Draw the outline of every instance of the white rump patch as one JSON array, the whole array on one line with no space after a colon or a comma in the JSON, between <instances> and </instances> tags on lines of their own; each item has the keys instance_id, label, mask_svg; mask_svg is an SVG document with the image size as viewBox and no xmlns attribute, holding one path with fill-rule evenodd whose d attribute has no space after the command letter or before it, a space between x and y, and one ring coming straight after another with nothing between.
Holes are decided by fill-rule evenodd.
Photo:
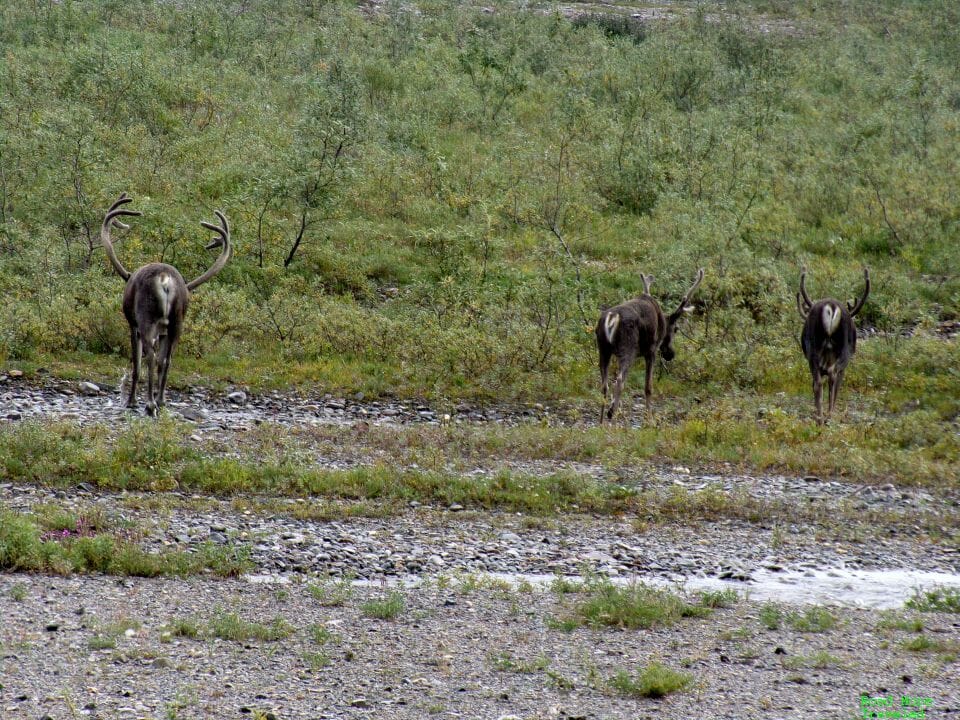
<instances>
[{"instance_id":1,"label":"white rump patch","mask_svg":"<svg viewBox=\"0 0 960 720\"><path fill-rule=\"evenodd\" d=\"M833 335L839 326L842 316L840 307L835 305L828 304L824 306L822 313L822 320L824 329L828 335Z\"/></svg>"},{"instance_id":2,"label":"white rump patch","mask_svg":"<svg viewBox=\"0 0 960 720\"><path fill-rule=\"evenodd\" d=\"M168 320L172 301L176 291L170 275L166 273L161 273L156 280L156 294L161 306L162 315L159 321L164 325L168 324Z\"/></svg>"},{"instance_id":3,"label":"white rump patch","mask_svg":"<svg viewBox=\"0 0 960 720\"><path fill-rule=\"evenodd\" d=\"M608 313L604 321L604 331L608 342L612 343L620 323L620 315L617 313Z\"/></svg>"}]
</instances>

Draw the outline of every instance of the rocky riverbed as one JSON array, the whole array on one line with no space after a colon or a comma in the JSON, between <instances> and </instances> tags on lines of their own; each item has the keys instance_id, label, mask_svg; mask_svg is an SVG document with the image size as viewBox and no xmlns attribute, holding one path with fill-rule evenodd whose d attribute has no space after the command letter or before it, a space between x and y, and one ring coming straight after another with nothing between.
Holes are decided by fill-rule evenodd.
<instances>
[{"instance_id":1,"label":"rocky riverbed","mask_svg":"<svg viewBox=\"0 0 960 720\"><path fill-rule=\"evenodd\" d=\"M726 717L859 718L861 694L930 699L929 717L960 716L959 625L956 614L924 613L916 623L891 623L879 608L900 606L926 578L960 582L960 553L955 542L930 540L931 527L946 538L957 525L960 501L955 491L865 484L812 477L698 473L682 466L607 467L602 464L488 459L449 469L478 479L504 469L539 476L561 471L634 488L654 496L709 491L720 498L779 505L778 519L726 517L665 523L648 518L570 514L546 517L418 503L355 514L351 502L314 498L215 497L184 493L103 492L86 484L55 489L0 481L0 503L9 510L26 513L47 506L110 518L149 551L194 551L207 544L240 550L249 558L248 573L241 579L0 576L0 705L7 717L550 718ZM340 398L197 389L171 395L170 410L194 426L197 441L214 434L228 447L259 426L409 426L454 423L570 423L577 412L545 406L482 408ZM571 614L576 598L555 591L551 578L601 577L620 583L649 582L693 595L702 588L734 590L740 599L733 606L668 626L637 630L583 626L566 632L557 620ZM84 382L50 381L37 385L9 376L0 379L0 414L9 424L51 418L73 422L114 424L128 418L117 389ZM631 695L616 684L618 672L634 673L652 661L691 673L691 688L659 700ZM826 606L837 621L823 633L769 625L763 618L765 603L780 600ZM287 634L279 640L219 637L213 627L227 617L270 626L282 620ZM335 470L373 461L360 444L349 451L311 461ZM369 608L392 597L401 609L384 620ZM177 634L185 622L198 628L195 636ZM802 601L793 588L812 590ZM861 515L883 526L859 523Z\"/></svg>"}]
</instances>

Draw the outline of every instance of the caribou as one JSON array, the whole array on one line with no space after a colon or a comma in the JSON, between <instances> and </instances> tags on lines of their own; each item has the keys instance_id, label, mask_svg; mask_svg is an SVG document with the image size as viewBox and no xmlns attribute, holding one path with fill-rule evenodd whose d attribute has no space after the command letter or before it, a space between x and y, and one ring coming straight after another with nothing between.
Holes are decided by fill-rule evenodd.
<instances>
[{"instance_id":1,"label":"caribou","mask_svg":"<svg viewBox=\"0 0 960 720\"><path fill-rule=\"evenodd\" d=\"M598 351L603 402L600 421L612 420L620 404L625 381L631 367L638 357L643 357L646 364L645 389L645 403L648 410L651 406L653 368L658 352L664 360L669 361L675 357L672 341L679 320L694 308L687 304L703 279L704 269L700 268L693 284L684 295L676 309L666 316L657 301L650 295L650 287L654 278L649 275L642 275L644 290L642 295L602 312L595 329ZM607 408L609 366L613 357L617 358L618 366L614 384L612 404Z\"/></svg>"},{"instance_id":2,"label":"caribou","mask_svg":"<svg viewBox=\"0 0 960 720\"><path fill-rule=\"evenodd\" d=\"M830 298L812 301L807 293L805 286L806 268L801 271L799 290L796 297L798 311L804 319L801 337L801 346L809 364L812 380L817 423L823 425L826 421L822 407L823 378L826 377L828 385L828 417L833 412L844 373L856 350L857 331L854 318L862 308L870 292L870 278L868 269L864 268L865 289L862 296L854 303L847 303L846 308L837 300Z\"/></svg>"},{"instance_id":3,"label":"caribou","mask_svg":"<svg viewBox=\"0 0 960 720\"><path fill-rule=\"evenodd\" d=\"M230 229L226 218L220 210L215 211L219 224L201 221L201 226L215 233L214 239L205 246L207 250L219 247L221 252L211 266L194 280L186 282L179 271L171 265L159 262L148 263L131 273L120 262L115 252L111 238L111 228L129 229L119 218L125 216L140 216L141 212L123 207L133 200L124 192L106 212L101 228L101 241L111 265L118 275L126 281L122 301L122 309L130 329L132 373L130 390L126 405L131 409L137 408L136 390L140 374L142 358L146 357L148 398L146 405L147 414L153 416L164 404L164 395L172 355L181 334L184 318L191 292L221 271L231 257Z\"/></svg>"}]
</instances>

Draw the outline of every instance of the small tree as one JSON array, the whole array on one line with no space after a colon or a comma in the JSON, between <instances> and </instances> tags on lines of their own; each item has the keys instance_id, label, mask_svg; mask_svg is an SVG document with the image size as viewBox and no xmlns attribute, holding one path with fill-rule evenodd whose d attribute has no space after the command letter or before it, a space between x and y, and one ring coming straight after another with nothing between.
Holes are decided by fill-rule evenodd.
<instances>
[{"instance_id":1,"label":"small tree","mask_svg":"<svg viewBox=\"0 0 960 720\"><path fill-rule=\"evenodd\" d=\"M284 267L290 267L310 227L330 205L341 188L344 178L351 170L351 155L363 142L366 124L366 114L362 102L362 86L357 74L337 60L327 67L307 91L308 98L295 133L293 146L286 159L286 174L289 179L285 189L295 206L298 219L298 229L284 261Z\"/></svg>"}]
</instances>

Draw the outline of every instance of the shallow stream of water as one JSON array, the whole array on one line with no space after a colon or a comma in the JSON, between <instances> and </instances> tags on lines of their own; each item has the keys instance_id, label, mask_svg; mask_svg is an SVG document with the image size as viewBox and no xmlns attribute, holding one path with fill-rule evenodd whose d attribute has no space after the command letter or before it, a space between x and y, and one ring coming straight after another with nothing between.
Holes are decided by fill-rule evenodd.
<instances>
[{"instance_id":1,"label":"shallow stream of water","mask_svg":"<svg viewBox=\"0 0 960 720\"><path fill-rule=\"evenodd\" d=\"M773 602L793 604L819 604L876 609L898 609L918 591L925 591L937 587L960 589L960 575L938 572L899 569L875 570L826 569L822 570L786 570L778 572L759 570L752 573L752 581L740 581L693 577L678 581L640 576L611 578L617 585L638 582L667 587L676 587L686 591L734 589L741 596L757 602ZM548 587L556 580L556 576L506 573L490 573L483 576L517 585L523 581L541 587ZM423 578L413 577L389 581L355 581L356 585L404 585L415 587L423 582ZM274 576L252 575L246 578L252 582L285 582L284 578ZM584 578L567 577L571 582Z\"/></svg>"}]
</instances>

